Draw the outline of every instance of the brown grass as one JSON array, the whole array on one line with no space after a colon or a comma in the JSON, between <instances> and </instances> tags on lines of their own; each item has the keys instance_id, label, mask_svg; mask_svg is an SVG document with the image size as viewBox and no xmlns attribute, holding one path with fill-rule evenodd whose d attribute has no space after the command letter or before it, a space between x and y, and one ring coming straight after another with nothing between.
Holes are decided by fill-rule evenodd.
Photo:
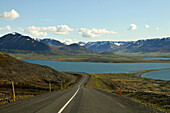
<instances>
[{"instance_id":1,"label":"brown grass","mask_svg":"<svg viewBox=\"0 0 170 113\"><path fill-rule=\"evenodd\" d=\"M123 90L123 95L141 102L163 110L168 111L170 110L170 81L156 80L148 79L134 76L134 73L114 73L116 74L111 73L109 74L92 74L91 80L90 81L87 86L89 88L96 88L102 90L103 90L114 93L119 94L120 88L121 86Z\"/></svg>"}]
</instances>

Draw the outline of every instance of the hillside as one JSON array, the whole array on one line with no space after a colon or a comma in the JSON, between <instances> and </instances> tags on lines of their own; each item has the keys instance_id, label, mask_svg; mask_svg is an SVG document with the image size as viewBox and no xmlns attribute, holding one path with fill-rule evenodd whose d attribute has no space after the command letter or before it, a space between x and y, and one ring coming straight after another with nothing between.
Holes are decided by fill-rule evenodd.
<instances>
[{"instance_id":1,"label":"hillside","mask_svg":"<svg viewBox=\"0 0 170 113\"><path fill-rule=\"evenodd\" d=\"M81 45L75 44L69 44L71 45L66 45L62 47L59 48L59 49L70 53L77 54L87 54L96 53L89 50L84 47L79 46Z\"/></svg>"},{"instance_id":2,"label":"hillside","mask_svg":"<svg viewBox=\"0 0 170 113\"><path fill-rule=\"evenodd\" d=\"M55 70L47 66L42 66L40 65L27 63L16 59L8 55L1 52L0 53L0 78L1 80L5 80L14 81L22 83L34 83L32 84L41 83L45 83L52 82L58 85L62 82L70 82L74 77L68 74L61 72Z\"/></svg>"},{"instance_id":3,"label":"hillside","mask_svg":"<svg viewBox=\"0 0 170 113\"><path fill-rule=\"evenodd\" d=\"M45 39L39 40L41 42L48 45L58 46L62 46L66 45L57 40L46 38Z\"/></svg>"},{"instance_id":4,"label":"hillside","mask_svg":"<svg viewBox=\"0 0 170 113\"><path fill-rule=\"evenodd\" d=\"M14 81L15 87L16 96L16 100L19 100L24 98L49 92L49 83L51 83L51 89L52 91L61 89L65 89L70 87L74 84L79 80L81 76L79 74L69 73L60 72L53 69L47 66L43 66L35 64L33 64L18 60L8 55L1 52L0 53L0 104L2 104L7 103L12 101L11 94L12 89L11 88L11 82Z\"/></svg>"}]
</instances>

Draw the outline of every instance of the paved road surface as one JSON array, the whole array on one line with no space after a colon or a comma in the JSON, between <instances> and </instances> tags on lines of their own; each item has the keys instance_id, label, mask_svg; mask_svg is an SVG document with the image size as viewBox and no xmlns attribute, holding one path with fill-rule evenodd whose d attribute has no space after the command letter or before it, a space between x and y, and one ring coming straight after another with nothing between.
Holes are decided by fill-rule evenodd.
<instances>
[{"instance_id":1,"label":"paved road surface","mask_svg":"<svg viewBox=\"0 0 170 113\"><path fill-rule=\"evenodd\" d=\"M144 105L116 95L94 89L89 89L84 87L84 84L88 81L88 77L85 73L84 76L80 82L74 87L70 89L63 90L42 95L41 95L21 101L16 102L8 104L5 105L0 107L0 113L157 113L161 112L151 108Z\"/></svg>"}]
</instances>

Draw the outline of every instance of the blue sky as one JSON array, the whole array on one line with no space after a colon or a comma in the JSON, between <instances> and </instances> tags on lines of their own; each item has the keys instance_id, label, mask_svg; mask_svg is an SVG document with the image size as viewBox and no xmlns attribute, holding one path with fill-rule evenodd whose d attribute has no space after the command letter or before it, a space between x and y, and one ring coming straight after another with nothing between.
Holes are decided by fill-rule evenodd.
<instances>
[{"instance_id":1,"label":"blue sky","mask_svg":"<svg viewBox=\"0 0 170 113\"><path fill-rule=\"evenodd\" d=\"M117 41L121 40L128 41L133 40L153 38L160 37L166 37L170 36L170 13L169 15L170 7L170 0L107 0L0 0L0 34L3 35L10 32L18 32L36 38L53 38L62 41L68 41L72 42L81 41L97 41L108 40ZM6 11L7 15L4 14Z\"/></svg>"}]
</instances>

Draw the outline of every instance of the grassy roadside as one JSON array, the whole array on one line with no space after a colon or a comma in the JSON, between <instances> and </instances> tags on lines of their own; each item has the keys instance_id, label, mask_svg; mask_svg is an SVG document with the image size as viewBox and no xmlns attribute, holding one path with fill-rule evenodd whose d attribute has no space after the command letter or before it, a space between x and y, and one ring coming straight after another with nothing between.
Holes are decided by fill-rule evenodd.
<instances>
[{"instance_id":1,"label":"grassy roadside","mask_svg":"<svg viewBox=\"0 0 170 113\"><path fill-rule=\"evenodd\" d=\"M16 100L20 100L30 97L43 94L49 92L49 84L48 82L44 83L46 82L29 83L25 83L17 82L15 80L14 84L15 90ZM11 81L7 80L3 80L5 79L1 80L0 81L0 105L2 105L8 103L13 102L12 92L12 88ZM61 84L57 84L54 82L51 83L51 89L52 93L54 91L70 88L74 86L81 78L81 74L79 73L66 73L69 74L72 76L75 76L75 79L71 81L67 82L62 82Z\"/></svg>"},{"instance_id":2,"label":"grassy roadside","mask_svg":"<svg viewBox=\"0 0 170 113\"><path fill-rule=\"evenodd\" d=\"M119 90L121 86L123 90L122 95L132 99L159 109L169 112L170 110L170 81L156 80L148 79L144 78L134 75L138 73L137 72L135 73L117 73L99 74L93 74L91 75L91 79L87 85L87 88L94 88L102 90L109 92L118 94L119 96Z\"/></svg>"}]
</instances>

